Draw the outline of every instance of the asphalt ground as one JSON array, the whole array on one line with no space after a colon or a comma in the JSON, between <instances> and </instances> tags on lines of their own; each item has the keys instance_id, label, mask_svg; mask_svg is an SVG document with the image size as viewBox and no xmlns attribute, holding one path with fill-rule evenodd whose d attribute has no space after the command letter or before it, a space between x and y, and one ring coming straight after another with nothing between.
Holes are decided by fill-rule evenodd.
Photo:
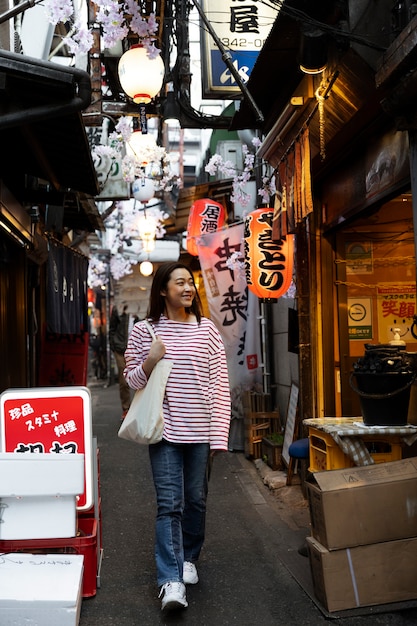
<instances>
[{"instance_id":1,"label":"asphalt ground","mask_svg":"<svg viewBox=\"0 0 417 626\"><path fill-rule=\"evenodd\" d=\"M300 555L298 550L309 533L308 505L298 484L273 490L265 485L259 466L239 452L223 453L215 457L209 487L206 542L198 565L200 583L187 587L188 609L170 614L161 613L153 555L155 499L147 448L117 438L121 412L117 384L106 387L102 381L90 381L89 386L92 398L93 430L99 448L99 476L101 507L102 560L96 596L82 599L80 626L156 626L162 624L186 624L190 626L238 626L315 625L335 620L344 626L417 624L417 610L413 604L389 605L345 612L341 614L328 614L314 596L308 557Z\"/></svg>"}]
</instances>

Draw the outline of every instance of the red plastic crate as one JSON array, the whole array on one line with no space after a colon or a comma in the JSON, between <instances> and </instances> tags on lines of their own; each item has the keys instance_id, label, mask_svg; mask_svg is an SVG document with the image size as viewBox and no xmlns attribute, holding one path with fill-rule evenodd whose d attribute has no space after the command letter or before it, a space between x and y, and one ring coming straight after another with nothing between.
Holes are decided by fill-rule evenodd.
<instances>
[{"instance_id":1,"label":"red plastic crate","mask_svg":"<svg viewBox=\"0 0 417 626\"><path fill-rule=\"evenodd\" d=\"M83 588L82 593L83 597L90 597L96 595L97 587L97 519L85 517L78 519L79 534L74 538L23 540L0 540L0 551L4 553L19 552L38 554L78 554L84 556Z\"/></svg>"},{"instance_id":2,"label":"red plastic crate","mask_svg":"<svg viewBox=\"0 0 417 626\"><path fill-rule=\"evenodd\" d=\"M101 502L101 498L99 498L98 511L96 516L96 509L94 505L89 509L82 511L77 511L77 523L79 528L82 523L78 520L89 519L97 519L97 544L98 550L102 550L102 522L101 520L102 516L101 509L102 511Z\"/></svg>"}]
</instances>

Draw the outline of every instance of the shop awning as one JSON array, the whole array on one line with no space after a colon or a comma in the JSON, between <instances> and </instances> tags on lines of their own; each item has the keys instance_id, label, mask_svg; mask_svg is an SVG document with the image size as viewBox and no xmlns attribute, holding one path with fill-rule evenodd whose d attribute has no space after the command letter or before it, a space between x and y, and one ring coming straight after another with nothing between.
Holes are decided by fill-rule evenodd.
<instances>
[{"instance_id":1,"label":"shop awning","mask_svg":"<svg viewBox=\"0 0 417 626\"><path fill-rule=\"evenodd\" d=\"M280 10L278 15L252 70L247 86L264 116L264 123L258 122L252 109L246 100L242 100L240 108L233 117L230 130L236 130L261 127L264 133L268 133L271 129L279 114L286 106L291 95L299 84L304 76L299 66L300 58L300 43L302 25L312 19L329 24L338 19L333 0L324 0L318 3L312 3L307 0L286 0Z\"/></svg>"},{"instance_id":2,"label":"shop awning","mask_svg":"<svg viewBox=\"0 0 417 626\"><path fill-rule=\"evenodd\" d=\"M264 116L265 120L263 125L256 121L254 112L246 100L242 100L240 107L233 117L230 130L235 130L262 127L268 131L274 122L274 111L282 109L288 100L288 94L292 93L302 78L302 73L298 66L297 61L300 33L299 24L289 17L281 12L274 25L264 45L252 70L247 86Z\"/></svg>"},{"instance_id":3,"label":"shop awning","mask_svg":"<svg viewBox=\"0 0 417 626\"><path fill-rule=\"evenodd\" d=\"M216 181L198 184L198 185L181 189L176 207L175 220L170 223L169 219L165 227L168 235L172 235L180 233L187 229L188 219L190 208L197 199L209 198L222 204L226 209L229 220L232 216L232 205L230 199L232 192L232 179L226 179L224 180Z\"/></svg>"},{"instance_id":4,"label":"shop awning","mask_svg":"<svg viewBox=\"0 0 417 626\"><path fill-rule=\"evenodd\" d=\"M0 54L0 139L2 150L0 177L19 201L60 205L64 202L65 221L70 222L72 216L76 223L66 225L91 231L100 226L101 219L97 209L87 200L87 212L85 208L86 198L92 198L98 194L98 184L81 113L89 104L91 99L90 76L85 72L2 50Z\"/></svg>"},{"instance_id":5,"label":"shop awning","mask_svg":"<svg viewBox=\"0 0 417 626\"><path fill-rule=\"evenodd\" d=\"M321 128L315 89L319 83L301 71L299 67L300 23L294 17L290 9L302 9L303 0L288 0L281 11L260 53L247 84L265 118L261 128L266 137L259 155L276 168L307 123L309 128L313 171L315 175L324 170L328 163L344 156L348 146L353 145L366 125L371 124L375 127L384 123L380 103L381 93L377 91L375 83L375 72L354 47L350 46L343 52L339 50L339 58L332 75L328 77L328 89L332 96L325 99L324 114ZM240 108L232 118L231 129L254 128L256 124L255 116L246 102L242 101ZM327 1L316 9L321 11L322 22L333 23L332 8ZM326 142L325 146L326 160L321 158L321 137L324 131ZM313 16L314 7L307 11ZM315 12L313 17L320 18Z\"/></svg>"}]
</instances>

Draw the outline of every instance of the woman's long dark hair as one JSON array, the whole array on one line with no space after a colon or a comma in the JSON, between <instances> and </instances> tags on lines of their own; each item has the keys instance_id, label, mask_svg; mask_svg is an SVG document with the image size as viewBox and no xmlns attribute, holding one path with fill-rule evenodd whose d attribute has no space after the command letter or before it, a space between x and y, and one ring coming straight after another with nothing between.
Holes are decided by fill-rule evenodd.
<instances>
[{"instance_id":1,"label":"woman's long dark hair","mask_svg":"<svg viewBox=\"0 0 417 626\"><path fill-rule=\"evenodd\" d=\"M152 321L157 322L162 315L166 313L165 298L160 292L167 290L167 285L173 272L177 269L184 269L188 271L193 281L195 288L194 278L190 268L180 262L167 262L160 265L156 271L152 284L148 312L148 316ZM195 315L198 323L200 323L202 315L202 307L200 298L197 289L191 307L186 308L187 312Z\"/></svg>"}]
</instances>

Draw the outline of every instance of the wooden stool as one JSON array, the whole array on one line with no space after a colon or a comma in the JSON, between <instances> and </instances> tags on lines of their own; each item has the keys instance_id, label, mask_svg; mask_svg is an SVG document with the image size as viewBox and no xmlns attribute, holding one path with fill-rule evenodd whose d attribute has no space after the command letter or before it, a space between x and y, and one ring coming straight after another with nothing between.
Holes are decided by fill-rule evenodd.
<instances>
[{"instance_id":1,"label":"wooden stool","mask_svg":"<svg viewBox=\"0 0 417 626\"><path fill-rule=\"evenodd\" d=\"M248 458L261 458L261 444L262 438L274 432L281 432L282 428L278 410L272 411L269 410L270 404L270 397L269 395L251 391L245 391L243 397L244 419L245 453Z\"/></svg>"},{"instance_id":2,"label":"wooden stool","mask_svg":"<svg viewBox=\"0 0 417 626\"><path fill-rule=\"evenodd\" d=\"M255 458L261 458L261 444L262 438L274 432L281 432L280 421L278 411L272 412L253 412L245 416L245 452L247 456Z\"/></svg>"}]
</instances>

